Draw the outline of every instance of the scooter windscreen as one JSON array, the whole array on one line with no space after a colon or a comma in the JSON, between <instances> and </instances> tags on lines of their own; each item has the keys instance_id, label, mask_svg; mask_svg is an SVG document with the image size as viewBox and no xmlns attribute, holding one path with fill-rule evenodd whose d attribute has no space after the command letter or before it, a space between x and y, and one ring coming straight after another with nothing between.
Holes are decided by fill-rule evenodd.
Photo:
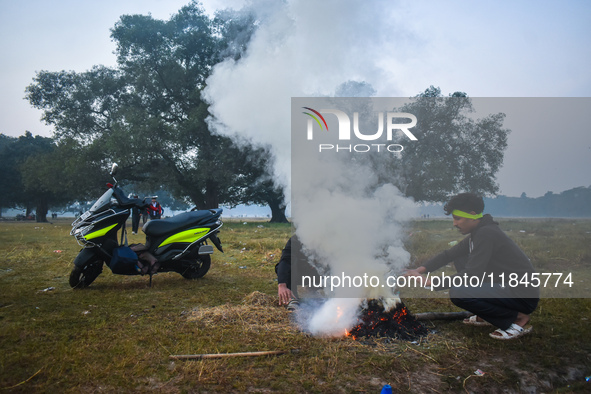
<instances>
[{"instance_id":1,"label":"scooter windscreen","mask_svg":"<svg viewBox=\"0 0 591 394\"><path fill-rule=\"evenodd\" d=\"M90 209L90 212L94 213L99 212L109 207L110 207L111 201L113 197L113 189L109 188L94 204Z\"/></svg>"}]
</instances>

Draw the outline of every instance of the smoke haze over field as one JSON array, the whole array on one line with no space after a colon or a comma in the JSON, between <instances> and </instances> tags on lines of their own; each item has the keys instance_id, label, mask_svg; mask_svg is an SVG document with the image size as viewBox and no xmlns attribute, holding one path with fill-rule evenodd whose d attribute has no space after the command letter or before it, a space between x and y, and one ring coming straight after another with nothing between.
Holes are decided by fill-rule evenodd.
<instances>
[{"instance_id":1,"label":"smoke haze over field","mask_svg":"<svg viewBox=\"0 0 591 394\"><path fill-rule=\"evenodd\" d=\"M277 2L265 0L254 2L255 7L247 10L256 14L261 23L240 61L228 60L215 67L204 94L213 115L210 123L218 132L241 139L246 138L256 144L270 145L275 158L273 171L276 181L285 188L287 201L292 197L292 216L299 238L315 259L328 267L331 275L375 275L382 278L391 270L399 271L409 263L409 255L402 246L402 223L412 217L414 212L412 201L406 198L392 185L377 185L375 175L362 162L352 163L342 156L312 157L304 153L291 158L290 135L294 114L290 112L292 97L333 96L337 92L353 96L361 96L375 91L364 79L386 74L375 62L387 33L394 29L384 9L355 1L336 1L316 2L312 13L308 1ZM341 335L348 328L363 297L393 297L390 289L375 289L360 288L330 295L342 298L329 301L323 312L315 314L306 328L316 334L335 334L324 330L329 326ZM291 177L293 173L291 164L301 177L297 185ZM327 310L338 314L339 325ZM318 26L324 27L319 35Z\"/></svg>"},{"instance_id":2,"label":"smoke haze over field","mask_svg":"<svg viewBox=\"0 0 591 394\"><path fill-rule=\"evenodd\" d=\"M256 14L259 25L242 58L237 61L230 59L214 67L204 94L213 116L209 122L218 132L271 147L275 160L273 171L275 181L284 186L287 197L293 196L292 216L302 241L323 264L329 264L331 275L346 271L350 276L362 273L382 275L405 266L410 258L402 246L402 225L413 213L410 203L391 185L377 186L364 166L353 167L340 161L317 163L307 157L291 158L290 139L290 100L294 97L324 97L342 94L357 96L376 94L380 96L411 96L433 84L438 85L439 81L424 81L420 88L409 92L408 87L424 77L422 70L434 65L457 77L466 61L470 64L478 61L476 54L488 45L473 41L471 56L462 57L462 62L450 64L459 57L446 57L441 51L455 46L438 46L437 37L424 38L419 27L434 31L422 20L435 20L435 12L449 12L435 6L420 15L409 12L408 4L377 1L368 6L366 2L333 0L318 2L303 0L282 1L256 0L242 11ZM341 333L349 324L361 297L389 295L382 293L368 295L365 289L357 294L347 293L329 301L325 311L316 314L306 328L315 333L325 333L326 327L336 327L336 333ZM456 83L446 89L464 90L473 96L472 86L479 86L486 78L467 86ZM309 175L305 182L294 185L291 164L303 174ZM430 47L434 52L419 60L416 55ZM492 74L495 81L503 80L503 70L498 69ZM335 318L328 311L338 314L343 327L335 324ZM470 25L476 21L467 18L463 23ZM451 28L447 26L439 28L438 34ZM571 144L564 138L556 144ZM526 144L527 150L531 154L531 144ZM523 150L518 156L521 161L524 157ZM459 43L464 37L455 36ZM347 173L338 171L347 167Z\"/></svg>"}]
</instances>

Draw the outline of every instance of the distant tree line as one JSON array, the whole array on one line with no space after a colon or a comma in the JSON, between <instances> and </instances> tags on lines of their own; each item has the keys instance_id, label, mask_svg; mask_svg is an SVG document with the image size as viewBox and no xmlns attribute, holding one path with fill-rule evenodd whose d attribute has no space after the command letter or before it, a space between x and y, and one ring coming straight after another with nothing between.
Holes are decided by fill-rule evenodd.
<instances>
[{"instance_id":1,"label":"distant tree line","mask_svg":"<svg viewBox=\"0 0 591 394\"><path fill-rule=\"evenodd\" d=\"M35 209L38 220L44 221L48 210L50 206L67 202L70 197L65 193L54 194L52 184L54 172L53 166L58 164L43 160L49 157L56 148L52 139L33 135L27 131L23 136L16 138L0 134L0 168L2 168L2 175L0 179L0 216L2 208L7 208L19 206L25 209L25 217L29 215ZM36 182L36 178L44 178L47 182Z\"/></svg>"},{"instance_id":2,"label":"distant tree line","mask_svg":"<svg viewBox=\"0 0 591 394\"><path fill-rule=\"evenodd\" d=\"M589 187L579 187L567 190L557 194L549 191L543 196L535 198L528 198L524 192L520 197L509 197L501 195L495 198L485 198L486 211L496 216L509 217L566 217L570 218L585 217L591 217L591 186Z\"/></svg>"},{"instance_id":3,"label":"distant tree line","mask_svg":"<svg viewBox=\"0 0 591 394\"><path fill-rule=\"evenodd\" d=\"M520 197L510 197L502 195L494 197L484 197L485 213L489 213L495 217L530 217L534 218L538 217L561 218L591 218L591 186L587 187L580 186L557 194L549 191L543 196L535 198L530 198L523 192ZM420 211L423 216L436 217L440 217L444 215L443 210L443 204L431 204L421 207Z\"/></svg>"}]
</instances>

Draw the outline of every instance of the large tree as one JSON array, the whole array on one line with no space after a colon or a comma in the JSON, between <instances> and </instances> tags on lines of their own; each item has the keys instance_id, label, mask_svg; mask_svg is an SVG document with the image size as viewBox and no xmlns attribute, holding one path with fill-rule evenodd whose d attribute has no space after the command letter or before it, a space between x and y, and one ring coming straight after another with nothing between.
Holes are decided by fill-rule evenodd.
<instances>
[{"instance_id":1,"label":"large tree","mask_svg":"<svg viewBox=\"0 0 591 394\"><path fill-rule=\"evenodd\" d=\"M451 194L466 191L487 195L495 195L499 190L496 180L496 175L502 164L509 130L503 127L505 115L501 113L490 114L478 119L469 116L473 111L472 101L464 92L455 92L447 97L443 96L440 89L432 86L395 111L409 113L416 115L417 123L412 132L417 139L404 144L404 149L396 159L381 155L375 155L371 157L377 173L381 175L381 181L394 183L407 195L416 201L431 202L438 202L447 200Z\"/></svg>"},{"instance_id":2,"label":"large tree","mask_svg":"<svg viewBox=\"0 0 591 394\"><path fill-rule=\"evenodd\" d=\"M237 18L231 14L221 15L215 21L210 19L196 2L191 2L166 22L143 15L123 15L112 30L112 37L117 45L116 51L118 67L114 69L98 66L84 73L64 72L40 72L27 90L27 96L32 105L44 110L44 120L54 126L58 140L73 139L79 142L87 153L87 158L98 163L110 160L117 160L122 168L119 175L152 188L164 186L178 198L189 199L200 209L245 202L245 187L243 179L251 179L254 173L264 178L265 168L256 167L252 149L245 145L236 145L229 138L211 133L205 120L209 115L206 103L202 101L201 94L212 67L226 56L239 56L254 27L252 18Z\"/></svg>"}]
</instances>

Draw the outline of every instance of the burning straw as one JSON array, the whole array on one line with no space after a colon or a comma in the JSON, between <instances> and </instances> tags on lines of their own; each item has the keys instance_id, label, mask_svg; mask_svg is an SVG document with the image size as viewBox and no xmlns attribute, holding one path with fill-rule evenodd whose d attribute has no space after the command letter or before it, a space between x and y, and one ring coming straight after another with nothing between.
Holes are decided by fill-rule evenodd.
<instances>
[{"instance_id":1,"label":"burning straw","mask_svg":"<svg viewBox=\"0 0 591 394\"><path fill-rule=\"evenodd\" d=\"M368 300L361 309L358 318L358 323L346 334L355 340L361 337L384 337L412 341L427 335L429 332L410 312L403 303L399 303L393 308L385 307L383 300Z\"/></svg>"},{"instance_id":2,"label":"burning straw","mask_svg":"<svg viewBox=\"0 0 591 394\"><path fill-rule=\"evenodd\" d=\"M379 299L329 299L323 303L317 300L306 300L302 305L296 316L296 320L302 330L316 336L330 336L335 337L348 336L355 340L364 337L384 337L395 339L411 341L427 335L428 331L410 312L399 299L377 298Z\"/></svg>"}]
</instances>

